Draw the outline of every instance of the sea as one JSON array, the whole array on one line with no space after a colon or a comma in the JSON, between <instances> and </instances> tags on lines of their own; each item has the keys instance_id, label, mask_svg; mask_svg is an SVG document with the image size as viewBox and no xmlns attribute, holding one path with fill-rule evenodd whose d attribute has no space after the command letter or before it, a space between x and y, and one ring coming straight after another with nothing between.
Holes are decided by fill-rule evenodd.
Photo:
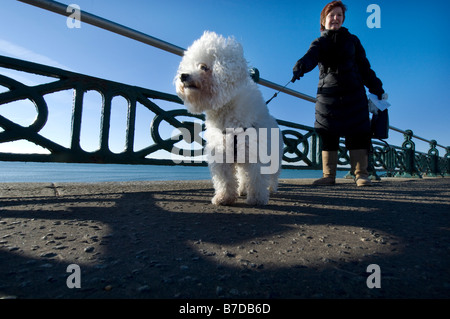
<instances>
[{"instance_id":1,"label":"sea","mask_svg":"<svg viewBox=\"0 0 450 319\"><path fill-rule=\"evenodd\" d=\"M206 180L211 178L208 167L173 166L151 165L102 164L70 163L51 163L29 162L10 162L0 161L0 183L24 182L28 183L33 182L47 182L51 183L62 182L76 182L85 183L108 182L149 181L201 180ZM293 169L283 169L279 178L286 179L313 178L318 178L322 176L322 172L317 170ZM338 172L338 177L343 177L346 173L346 171Z\"/></svg>"}]
</instances>

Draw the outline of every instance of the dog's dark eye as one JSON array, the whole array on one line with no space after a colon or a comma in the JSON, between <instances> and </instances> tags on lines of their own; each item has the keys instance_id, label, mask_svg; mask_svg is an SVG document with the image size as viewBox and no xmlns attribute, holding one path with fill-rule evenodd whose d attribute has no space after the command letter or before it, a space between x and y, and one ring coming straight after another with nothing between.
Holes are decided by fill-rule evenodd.
<instances>
[{"instance_id":1,"label":"dog's dark eye","mask_svg":"<svg viewBox=\"0 0 450 319\"><path fill-rule=\"evenodd\" d=\"M206 65L202 64L199 65L199 66L201 70L206 71L204 72L209 71L209 69Z\"/></svg>"}]
</instances>

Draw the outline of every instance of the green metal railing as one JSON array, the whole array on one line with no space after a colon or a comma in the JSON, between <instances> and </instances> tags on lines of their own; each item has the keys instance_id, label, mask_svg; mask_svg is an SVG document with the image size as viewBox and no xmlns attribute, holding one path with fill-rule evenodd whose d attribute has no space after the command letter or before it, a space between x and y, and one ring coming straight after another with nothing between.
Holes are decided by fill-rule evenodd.
<instances>
[{"instance_id":1,"label":"green metal railing","mask_svg":"<svg viewBox=\"0 0 450 319\"><path fill-rule=\"evenodd\" d=\"M88 163L150 164L157 165L175 165L175 161L168 159L151 158L158 151L175 152L191 158L199 154L190 148L184 149L177 148L177 144L183 139L186 143L187 138L179 134L178 138L162 138L159 126L164 122L181 132L186 129L192 138L189 142L194 142L194 137L204 130L204 125L198 133L195 129L198 122L204 120L203 115L192 115L184 109L165 110L157 104L159 100L181 105L182 101L177 96L89 76L43 65L7 57L0 56L0 67L44 76L49 79L48 83L30 86L20 82L6 75L0 74L0 85L8 89L0 95L0 143L25 140L36 144L49 151L45 154L28 154L0 152L0 160L5 161L69 162ZM436 141L431 141L428 154L416 152L411 131L405 131L405 141L402 146L390 146L374 141L371 162L372 175L376 178L377 172L386 171L389 176L400 176L419 177L423 174L430 176L450 176L450 147L443 158L439 157ZM321 169L320 140L312 127L277 119L280 126L284 144L283 156L284 168L307 169ZM72 112L71 116L70 147L65 147L43 136L40 132L46 125L49 113L46 97L54 92L73 90L73 100L61 106ZM99 150L91 152L84 150L80 144L84 95L91 91L96 91L102 96ZM122 96L127 102L127 118L125 146L123 152L115 153L110 150L111 114L111 101L118 96ZM2 115L2 106L22 100L29 100L35 105L37 112L35 120L26 127L16 123ZM138 103L153 113L153 119L148 124L152 139L147 147L135 151L136 108ZM348 169L349 159L345 146L340 145L339 162L341 169ZM204 160L185 160L178 164L185 165L207 165ZM201 139L202 147L205 142Z\"/></svg>"},{"instance_id":2,"label":"green metal railing","mask_svg":"<svg viewBox=\"0 0 450 319\"><path fill-rule=\"evenodd\" d=\"M160 126L164 122L181 132L187 130L192 138L197 137L198 121L204 121L204 116L190 114L183 108L171 110L165 110L156 104L162 101L178 104L183 104L177 96L147 89L106 80L47 66L2 56L0 56L0 67L41 75L51 78L50 82L33 86L29 86L0 73L0 85L8 89L0 95L0 144L14 141L25 140L38 145L47 150L47 154L29 154L0 152L0 161L28 161L135 164L175 165L174 160L156 158L152 155L160 151L173 152L194 158L198 153L190 148L180 150L176 145L182 140L193 143L179 133L176 139L161 137ZM369 170L373 178L379 178L378 173L383 172L388 176L414 177L429 176L450 176L450 147L444 147L433 140L429 141L420 137L414 136L411 130L403 131L391 126L390 129L402 133L406 139L401 146L386 145L374 140L371 155L369 159ZM284 144L283 154L284 168L307 169L321 169L320 138L312 127L277 119L280 126ZM73 101L67 104L68 111L72 108L70 147L65 147L43 136L40 132L46 125L49 113L45 95L66 90L73 90ZM90 91L96 91L102 96L99 150L88 152L81 147L80 142L84 95ZM82 21L156 47L171 53L183 56L184 49L129 28L82 11L80 16ZM122 96L127 102L126 142L123 152L117 153L112 152L109 147L111 125L111 101L118 96ZM2 106L22 100L28 100L34 103L38 114L33 123L25 127L16 123L2 115ZM142 105L154 114L153 120L148 125L151 135L148 146L135 151L136 108L138 103ZM58 2L45 0L19 0L57 13L68 16L67 6ZM314 103L314 98L263 79L256 79L259 84ZM341 142L339 154L339 170L349 169L349 154ZM431 149L426 153L416 152L413 137L429 143ZM185 160L178 164L187 165L207 165L204 160ZM445 149L445 155L440 158L437 146ZM200 138L202 148L205 142ZM182 120L190 117L193 120Z\"/></svg>"},{"instance_id":3,"label":"green metal railing","mask_svg":"<svg viewBox=\"0 0 450 319\"><path fill-rule=\"evenodd\" d=\"M42 147L47 150L50 154L22 154L0 153L0 160L9 161L77 162L84 163L118 163L141 164L158 164L173 165L173 161L161 159L150 159L146 157L160 150L172 151L175 140L161 138L159 134L159 124L164 120L176 128L183 128L191 129L192 124L177 120L177 116L197 117L200 121L204 117L188 114L187 110L165 111L154 102L160 100L181 104L181 100L176 96L71 72L47 66L11 58L0 56L0 66L2 67L45 76L50 78L50 82L34 86L28 86L4 75L0 75L0 84L10 90L0 94L0 106L9 103L26 99L30 100L36 106L37 116L31 125L24 127L2 116L0 107L0 125L4 131L0 133L0 143L22 140L26 140ZM72 106L72 116L71 129L70 147L65 147L50 140L39 133L47 122L49 111L45 96L52 93L68 90L73 90L73 101L67 101L67 112ZM99 150L92 152L86 152L80 145L80 141L83 107L83 99L86 93L92 91L97 91L102 96ZM109 144L111 109L111 101L118 96L124 97L128 103L125 150L119 154L113 153L110 149ZM155 114L152 122L149 126L154 143L139 151L134 151L134 145L137 102Z\"/></svg>"}]
</instances>

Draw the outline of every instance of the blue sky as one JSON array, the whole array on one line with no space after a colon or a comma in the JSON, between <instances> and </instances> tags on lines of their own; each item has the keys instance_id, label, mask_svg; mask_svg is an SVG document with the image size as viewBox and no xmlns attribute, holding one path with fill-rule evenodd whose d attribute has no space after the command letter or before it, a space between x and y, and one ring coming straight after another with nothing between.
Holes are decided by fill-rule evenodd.
<instances>
[{"instance_id":1,"label":"blue sky","mask_svg":"<svg viewBox=\"0 0 450 319\"><path fill-rule=\"evenodd\" d=\"M436 139L440 145L450 146L450 109L448 99L450 63L448 57L450 48L447 25L450 1L438 1L346 0L348 10L344 26L360 38L372 67L382 81L390 102L390 124L403 130L410 129L417 135L426 139ZM233 36L242 43L249 65L259 69L262 78L283 85L291 78L293 65L307 50L311 42L319 35L319 13L328 1L279 1L196 0L186 1L170 0L164 1L73 0L60 2L67 4L75 3L83 10L137 30L186 49L206 29L228 36ZM81 22L81 28L67 28L66 17L14 0L2 0L0 26L0 54L54 66L85 74L174 94L173 80L181 57ZM71 97L69 91L49 97L50 119L42 134L63 144L68 144L70 123ZM314 104L280 93L269 105L270 112L277 118L314 126ZM288 87L314 97L318 80L317 68ZM20 112L0 108L0 114L16 119L26 124L31 120L23 114L33 114L33 106L28 105ZM368 28L366 19L372 14L366 10L371 3L380 7L381 28ZM137 134L141 137L136 140L138 149L147 146L145 138L149 134L144 113ZM97 139L87 132L82 139L87 148L94 150ZM125 101L117 101L119 108L115 122L124 124ZM403 141L403 134L391 131L389 142L399 146ZM423 151L430 149L427 143L416 140L417 149ZM268 100L275 91L261 87L264 97ZM99 103L100 97L92 94L87 103ZM95 115L85 117L95 127ZM439 147L440 156L446 152ZM0 145L0 151L5 150L5 146ZM38 79L30 79L31 85ZM2 75L7 71L0 69Z\"/></svg>"}]
</instances>

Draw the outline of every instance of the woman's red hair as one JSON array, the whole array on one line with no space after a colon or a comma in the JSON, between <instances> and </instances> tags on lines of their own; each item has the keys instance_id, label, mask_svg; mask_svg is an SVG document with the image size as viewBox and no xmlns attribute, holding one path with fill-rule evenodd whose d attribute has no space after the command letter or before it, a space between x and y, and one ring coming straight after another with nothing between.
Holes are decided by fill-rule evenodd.
<instances>
[{"instance_id":1,"label":"woman's red hair","mask_svg":"<svg viewBox=\"0 0 450 319\"><path fill-rule=\"evenodd\" d=\"M326 16L335 8L339 7L342 9L344 21L345 21L345 17L346 7L342 2L343 1L333 1L329 3L328 3L322 10L320 17L320 31L324 31L325 29L325 24Z\"/></svg>"}]
</instances>

